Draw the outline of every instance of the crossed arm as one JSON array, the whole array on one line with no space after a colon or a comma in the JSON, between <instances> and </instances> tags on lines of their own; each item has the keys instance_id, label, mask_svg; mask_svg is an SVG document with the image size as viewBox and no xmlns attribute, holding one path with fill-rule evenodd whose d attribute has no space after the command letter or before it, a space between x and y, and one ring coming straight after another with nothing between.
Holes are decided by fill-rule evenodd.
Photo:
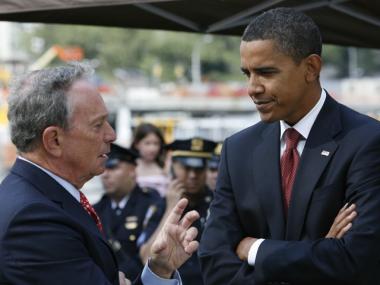
<instances>
[{"instance_id":1,"label":"crossed arm","mask_svg":"<svg viewBox=\"0 0 380 285\"><path fill-rule=\"evenodd\" d=\"M343 237L352 226L352 222L355 218L357 216L357 212L355 210L355 204L351 204L349 207L347 203L341 208L325 238L335 238L339 239ZM249 252L252 246L257 240L257 238L249 237L244 237L238 245L236 249L236 253L239 258L243 261L247 261Z\"/></svg>"},{"instance_id":2,"label":"crossed arm","mask_svg":"<svg viewBox=\"0 0 380 285\"><path fill-rule=\"evenodd\" d=\"M236 156L227 160L226 151L222 152L222 158L218 186L211 208L211 213L201 241L200 254L203 274L207 284L220 284L228 279L228 284L258 284L276 281L284 281L297 284L370 284L378 274L378 265L380 229L378 218L380 214L380 135L365 138L360 147L350 146L348 152L352 152L352 156L334 160L334 164L329 170L334 174L322 182L323 200L310 200L308 220L305 220L303 235L299 240L284 240L271 237L265 217L260 216L262 213L258 199L247 202L247 197L256 198L253 193L250 197L237 186L246 182L243 175L227 163L231 161L236 162ZM338 214L334 223L334 209L344 200L355 203L356 218L351 216L355 221L342 227L342 221L352 214ZM246 260L251 245L254 240L246 239L247 231L264 235L250 238L268 238L259 246L254 267L241 260ZM326 224L329 219L334 226L329 231ZM225 149L229 146L225 141ZM328 215L328 220L322 220ZM238 202L236 197L241 197Z\"/></svg>"}]
</instances>

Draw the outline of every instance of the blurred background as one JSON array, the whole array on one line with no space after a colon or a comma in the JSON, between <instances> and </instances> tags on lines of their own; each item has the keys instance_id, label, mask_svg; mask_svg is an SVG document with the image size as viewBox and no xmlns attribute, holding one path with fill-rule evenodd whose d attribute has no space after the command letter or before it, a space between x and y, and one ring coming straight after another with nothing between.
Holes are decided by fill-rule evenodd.
<instances>
[{"instance_id":1,"label":"blurred background","mask_svg":"<svg viewBox=\"0 0 380 285\"><path fill-rule=\"evenodd\" d=\"M63 64L70 61L86 61L96 69L93 79L103 97L110 112L110 121L118 136L117 142L122 145L129 146L134 128L142 122L150 122L158 126L163 132L167 144L176 139L199 136L217 141L221 141L233 133L259 121L254 105L247 95L245 78L241 72L239 52L240 38L236 36L228 36L161 31L69 25L37 24L26 24L6 22L0 22L0 176L4 175L15 159L15 150L9 138L8 122L6 117L8 88L13 77L26 71ZM345 46L325 45L323 52L324 66L321 78L322 84L335 99L359 111L378 118L380 114L380 50ZM87 186L92 189L97 184L96 179ZM91 201L96 200L95 194L89 197Z\"/></svg>"}]
</instances>

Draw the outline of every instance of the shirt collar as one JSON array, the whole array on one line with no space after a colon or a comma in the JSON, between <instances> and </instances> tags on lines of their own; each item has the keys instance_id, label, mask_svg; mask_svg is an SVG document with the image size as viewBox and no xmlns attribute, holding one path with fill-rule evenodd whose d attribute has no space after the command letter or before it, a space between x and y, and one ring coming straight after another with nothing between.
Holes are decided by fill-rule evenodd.
<instances>
[{"instance_id":1,"label":"shirt collar","mask_svg":"<svg viewBox=\"0 0 380 285\"><path fill-rule=\"evenodd\" d=\"M322 89L320 98L314 107L298 122L293 126L291 126L299 132L305 140L307 139L313 125L320 111L321 110L326 98L326 93L324 89ZM280 135L280 139L282 139L283 135L286 130L287 129L291 127L285 121L281 120L280 123L281 132Z\"/></svg>"},{"instance_id":2,"label":"shirt collar","mask_svg":"<svg viewBox=\"0 0 380 285\"><path fill-rule=\"evenodd\" d=\"M18 156L18 158L31 164L37 167L43 171L51 177L58 183L67 191L79 202L80 202L80 195L79 190L75 188L72 184L48 170L29 160L21 156Z\"/></svg>"},{"instance_id":3,"label":"shirt collar","mask_svg":"<svg viewBox=\"0 0 380 285\"><path fill-rule=\"evenodd\" d=\"M111 200L111 205L112 209L116 209L117 207L121 209L125 209L124 208L126 205L128 201L129 197L129 195L125 196L119 203L115 202L117 201Z\"/></svg>"}]
</instances>

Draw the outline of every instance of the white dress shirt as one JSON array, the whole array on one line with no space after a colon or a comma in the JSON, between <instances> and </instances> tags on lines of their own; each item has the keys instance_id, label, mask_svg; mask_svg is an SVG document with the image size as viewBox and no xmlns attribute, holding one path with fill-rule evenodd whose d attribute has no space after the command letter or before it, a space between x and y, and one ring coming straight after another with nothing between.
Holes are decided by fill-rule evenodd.
<instances>
[{"instance_id":1,"label":"white dress shirt","mask_svg":"<svg viewBox=\"0 0 380 285\"><path fill-rule=\"evenodd\" d=\"M111 200L111 207L114 211L117 208L124 209L129 199L129 195L126 196L125 196L118 202L117 202L113 200Z\"/></svg>"}]
</instances>

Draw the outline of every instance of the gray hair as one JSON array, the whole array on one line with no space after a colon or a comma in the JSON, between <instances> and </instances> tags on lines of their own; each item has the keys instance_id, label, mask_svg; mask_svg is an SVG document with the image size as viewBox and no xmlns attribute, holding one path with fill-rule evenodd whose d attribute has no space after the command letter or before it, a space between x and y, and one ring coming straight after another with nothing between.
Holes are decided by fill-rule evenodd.
<instances>
[{"instance_id":1,"label":"gray hair","mask_svg":"<svg viewBox=\"0 0 380 285\"><path fill-rule=\"evenodd\" d=\"M59 67L49 68L31 72L14 80L11 86L8 102L9 106L8 113L8 118L10 125L11 139L19 151L24 152L29 152L34 150L40 142L43 131L50 126L58 126L64 129L69 128L69 118L72 111L68 103L66 94L74 82L80 79L88 77L93 70L85 64L73 63L68 65Z\"/></svg>"},{"instance_id":2,"label":"gray hair","mask_svg":"<svg viewBox=\"0 0 380 285\"><path fill-rule=\"evenodd\" d=\"M263 40L273 40L275 43L278 50L291 57L294 61L298 63L303 59L312 54L321 55L322 49L322 39L319 29L313 20L308 16L303 13L290 8L278 8L269 10L254 18L247 27L244 32L242 38L243 41Z\"/></svg>"}]
</instances>

